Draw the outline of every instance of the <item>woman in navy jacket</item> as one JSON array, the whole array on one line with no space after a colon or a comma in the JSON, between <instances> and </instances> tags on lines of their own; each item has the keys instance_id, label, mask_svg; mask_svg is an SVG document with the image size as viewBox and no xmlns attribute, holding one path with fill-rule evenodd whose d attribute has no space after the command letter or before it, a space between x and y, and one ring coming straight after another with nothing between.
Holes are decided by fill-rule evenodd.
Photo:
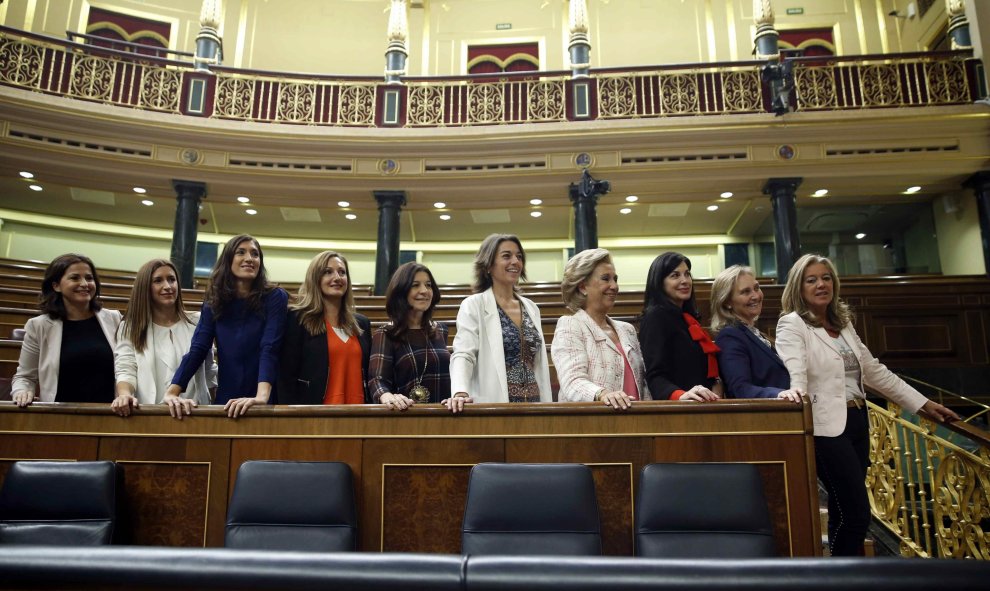
<instances>
[{"instance_id":1,"label":"woman in navy jacket","mask_svg":"<svg viewBox=\"0 0 990 591\"><path fill-rule=\"evenodd\" d=\"M763 294L751 268L739 265L733 265L719 274L713 283L711 300L712 332L717 335L715 341L720 350L717 355L720 372L729 398L777 398L801 402L801 391L790 388L790 377L786 367L773 348L770 342L754 325L762 310Z\"/></svg>"}]
</instances>

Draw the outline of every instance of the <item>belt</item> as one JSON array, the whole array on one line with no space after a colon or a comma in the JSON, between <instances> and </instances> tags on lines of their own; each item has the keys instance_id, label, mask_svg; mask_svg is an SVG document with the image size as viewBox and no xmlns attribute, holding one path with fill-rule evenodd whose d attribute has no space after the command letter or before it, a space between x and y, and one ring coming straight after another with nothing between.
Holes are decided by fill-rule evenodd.
<instances>
[{"instance_id":1,"label":"belt","mask_svg":"<svg viewBox=\"0 0 990 591\"><path fill-rule=\"evenodd\" d=\"M857 397L850 400L847 400L846 403L847 408L856 408L860 409L865 408L866 404L865 399L859 398Z\"/></svg>"}]
</instances>

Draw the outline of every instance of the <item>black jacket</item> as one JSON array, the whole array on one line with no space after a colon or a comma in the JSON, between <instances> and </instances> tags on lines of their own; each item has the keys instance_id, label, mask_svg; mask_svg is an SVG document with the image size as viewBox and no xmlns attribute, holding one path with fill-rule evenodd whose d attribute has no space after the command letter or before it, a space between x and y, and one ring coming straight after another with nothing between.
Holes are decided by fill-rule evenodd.
<instances>
[{"instance_id":1,"label":"black jacket","mask_svg":"<svg viewBox=\"0 0 990 591\"><path fill-rule=\"evenodd\" d=\"M676 390L688 390L697 385L703 385L711 389L716 380L708 377L708 359L700 345L692 339L682 311L672 306L660 306L654 308L641 318L639 337L645 364L645 376L653 399L660 400L669 399Z\"/></svg>"},{"instance_id":2,"label":"black jacket","mask_svg":"<svg viewBox=\"0 0 990 591\"><path fill-rule=\"evenodd\" d=\"M329 359L326 334L311 335L299 321L298 311L290 310L287 317L280 359L280 368L278 380L279 404L322 404L329 375ZM367 384L368 367L372 338L371 326L368 318L360 314L355 314L356 320L363 333L358 337L362 352L362 378L365 394L365 402L368 403Z\"/></svg>"}]
</instances>

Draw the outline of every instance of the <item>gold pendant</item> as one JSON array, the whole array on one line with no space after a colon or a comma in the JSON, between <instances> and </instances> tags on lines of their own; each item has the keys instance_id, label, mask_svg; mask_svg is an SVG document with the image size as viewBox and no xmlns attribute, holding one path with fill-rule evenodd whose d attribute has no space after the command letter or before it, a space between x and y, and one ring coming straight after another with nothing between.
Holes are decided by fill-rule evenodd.
<instances>
[{"instance_id":1,"label":"gold pendant","mask_svg":"<svg viewBox=\"0 0 990 591\"><path fill-rule=\"evenodd\" d=\"M429 403L430 394L429 390L421 385L416 385L410 392L410 396L415 402L420 403Z\"/></svg>"}]
</instances>

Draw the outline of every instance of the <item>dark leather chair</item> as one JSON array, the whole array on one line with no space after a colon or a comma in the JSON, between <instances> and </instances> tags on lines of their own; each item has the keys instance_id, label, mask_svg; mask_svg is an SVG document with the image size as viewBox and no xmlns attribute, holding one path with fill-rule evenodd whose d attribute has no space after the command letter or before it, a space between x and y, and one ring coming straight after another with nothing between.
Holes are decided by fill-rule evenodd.
<instances>
[{"instance_id":1,"label":"dark leather chair","mask_svg":"<svg viewBox=\"0 0 990 591\"><path fill-rule=\"evenodd\" d=\"M357 522L351 469L347 464L338 462L307 462L247 461L240 466L228 511L224 545L229 548L337 552L355 550L357 541Z\"/></svg>"},{"instance_id":2,"label":"dark leather chair","mask_svg":"<svg viewBox=\"0 0 990 591\"><path fill-rule=\"evenodd\" d=\"M648 464L642 471L636 502L635 531L637 556L664 558L741 558L772 557L776 555L771 522L760 476L755 466L748 464L720 463L680 464Z\"/></svg>"},{"instance_id":3,"label":"dark leather chair","mask_svg":"<svg viewBox=\"0 0 990 591\"><path fill-rule=\"evenodd\" d=\"M581 464L506 464L488 463L476 465L471 472L462 529L462 554L551 555L595 556L602 554L599 515L591 469Z\"/></svg>"},{"instance_id":4,"label":"dark leather chair","mask_svg":"<svg viewBox=\"0 0 990 591\"><path fill-rule=\"evenodd\" d=\"M87 546L111 544L117 520L117 479L115 463L109 461L81 462L19 461L13 464L6 475L0 495L0 544L13 544Z\"/></svg>"}]
</instances>

